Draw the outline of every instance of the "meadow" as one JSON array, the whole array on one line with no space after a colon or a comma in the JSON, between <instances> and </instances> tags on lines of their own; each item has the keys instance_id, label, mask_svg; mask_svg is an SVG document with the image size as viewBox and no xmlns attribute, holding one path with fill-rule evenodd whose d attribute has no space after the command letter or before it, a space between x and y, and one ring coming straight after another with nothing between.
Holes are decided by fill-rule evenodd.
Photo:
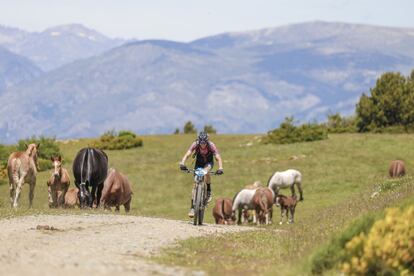
<instances>
[{"instance_id":1,"label":"meadow","mask_svg":"<svg viewBox=\"0 0 414 276\"><path fill-rule=\"evenodd\" d=\"M246 185L258 180L265 184L274 171L292 168L300 170L303 176L304 201L299 203L296 210L295 224L278 226L279 211L274 209L274 224L266 227L259 227L257 231L220 236L190 239L179 243L177 247L167 249L155 260L162 263L187 266L205 270L213 274L268 274L293 275L309 273L309 258L317 247L329 240L332 235L339 232L353 220L371 211L377 211L403 202L412 201L414 192L410 187L411 178L407 178L410 185L371 201L370 196L381 182L386 181L390 160L401 159L405 161L409 174L414 164L414 152L408 150L414 146L414 136L407 134L331 134L327 140L314 142L283 145L261 144L259 135L212 135L211 139L218 147L224 161L224 175L213 177L213 198L224 196L231 198ZM192 183L191 175L180 172L178 163L191 143L195 139L195 135L166 135L164 136L143 136L143 147L125 150L106 151L109 157L110 166L116 168L127 175L132 182L134 194L130 214L148 216L187 220ZM8 187L5 183L0 186L0 217L42 213L77 213L102 211L58 210L50 210L48 206L46 181L51 172L43 172L38 175L33 209L28 210L28 187L24 186L18 211L10 210ZM94 142L90 139L59 142L64 158L64 166L71 172L71 165L77 150ZM213 223L210 207L207 211L206 222ZM186 165L191 166L190 159ZM124 214L123 207L120 214ZM290 191L281 191L286 194Z\"/></svg>"}]
</instances>

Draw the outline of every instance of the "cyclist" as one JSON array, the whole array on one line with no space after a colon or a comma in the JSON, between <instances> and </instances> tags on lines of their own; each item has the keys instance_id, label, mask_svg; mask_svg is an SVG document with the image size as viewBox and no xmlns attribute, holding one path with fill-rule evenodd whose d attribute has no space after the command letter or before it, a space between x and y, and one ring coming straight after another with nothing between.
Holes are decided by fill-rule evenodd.
<instances>
[{"instance_id":1,"label":"cyclist","mask_svg":"<svg viewBox=\"0 0 414 276\"><path fill-rule=\"evenodd\" d=\"M187 170L185 163L189 156L193 155L196 160L195 164L195 168L204 168L208 172L213 168L214 164L214 157L218 162L219 168L215 173L219 175L223 174L223 166L221 157L217 148L213 142L209 141L209 137L207 133L203 131L199 133L199 134L195 142L194 141L180 162L180 169L184 171ZM206 173L205 180L207 187L207 202L210 202L212 200L211 185L211 179L209 174ZM190 218L194 216L194 211L193 200L191 200L191 208L188 214Z\"/></svg>"}]
</instances>

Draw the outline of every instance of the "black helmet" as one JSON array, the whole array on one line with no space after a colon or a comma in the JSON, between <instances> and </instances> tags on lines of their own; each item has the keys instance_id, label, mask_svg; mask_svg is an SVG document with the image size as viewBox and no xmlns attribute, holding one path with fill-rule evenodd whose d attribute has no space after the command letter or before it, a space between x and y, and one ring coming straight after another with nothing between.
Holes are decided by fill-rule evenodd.
<instances>
[{"instance_id":1,"label":"black helmet","mask_svg":"<svg viewBox=\"0 0 414 276\"><path fill-rule=\"evenodd\" d=\"M200 132L197 138L197 142L199 143L203 142L207 143L209 139L209 134L208 136L207 132L203 131L201 132Z\"/></svg>"}]
</instances>

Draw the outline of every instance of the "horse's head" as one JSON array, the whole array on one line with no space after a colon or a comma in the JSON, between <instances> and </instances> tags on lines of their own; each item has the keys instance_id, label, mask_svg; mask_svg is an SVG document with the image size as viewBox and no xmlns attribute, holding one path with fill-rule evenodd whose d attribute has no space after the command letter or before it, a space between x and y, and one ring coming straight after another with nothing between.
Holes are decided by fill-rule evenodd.
<instances>
[{"instance_id":1,"label":"horse's head","mask_svg":"<svg viewBox=\"0 0 414 276\"><path fill-rule=\"evenodd\" d=\"M57 157L51 157L51 161L52 161L54 167L53 176L55 180L60 180L61 176L62 163L62 159L60 155Z\"/></svg>"},{"instance_id":2,"label":"horse's head","mask_svg":"<svg viewBox=\"0 0 414 276\"><path fill-rule=\"evenodd\" d=\"M40 144L37 144L33 143L28 145L26 144L25 143L26 148L26 152L33 160L37 170L39 171L40 170L39 166L38 161L39 150Z\"/></svg>"},{"instance_id":3,"label":"horse's head","mask_svg":"<svg viewBox=\"0 0 414 276\"><path fill-rule=\"evenodd\" d=\"M86 183L81 183L79 187L78 197L79 197L80 208L82 209L90 206L91 200L91 196L87 188L86 187Z\"/></svg>"}]
</instances>

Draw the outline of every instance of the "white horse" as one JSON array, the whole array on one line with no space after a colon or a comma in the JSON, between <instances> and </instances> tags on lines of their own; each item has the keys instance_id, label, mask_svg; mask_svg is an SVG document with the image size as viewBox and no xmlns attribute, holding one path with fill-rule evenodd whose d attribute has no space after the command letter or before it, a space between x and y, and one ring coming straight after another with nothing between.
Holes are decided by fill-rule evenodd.
<instances>
[{"instance_id":1,"label":"white horse","mask_svg":"<svg viewBox=\"0 0 414 276\"><path fill-rule=\"evenodd\" d=\"M278 195L279 189L290 188L293 196L294 194L295 196L295 190L294 185L296 184L298 188L300 195L300 199L298 200L304 200L303 195L302 186L301 188L302 180L302 176L300 172L296 170L292 169L288 169L288 170L280 172L275 172L269 179L268 183L268 187L274 191L276 197Z\"/></svg>"},{"instance_id":2,"label":"white horse","mask_svg":"<svg viewBox=\"0 0 414 276\"><path fill-rule=\"evenodd\" d=\"M236 194L233 200L232 213L234 217L237 209L238 213L238 217L237 222L238 224L243 223L245 222L245 218L243 215L243 221L241 221L242 217L242 213L243 211L247 212L247 210L254 210L253 201L253 197L257 189L243 189L238 193ZM254 222L256 222L256 218L254 214L253 221Z\"/></svg>"}]
</instances>

